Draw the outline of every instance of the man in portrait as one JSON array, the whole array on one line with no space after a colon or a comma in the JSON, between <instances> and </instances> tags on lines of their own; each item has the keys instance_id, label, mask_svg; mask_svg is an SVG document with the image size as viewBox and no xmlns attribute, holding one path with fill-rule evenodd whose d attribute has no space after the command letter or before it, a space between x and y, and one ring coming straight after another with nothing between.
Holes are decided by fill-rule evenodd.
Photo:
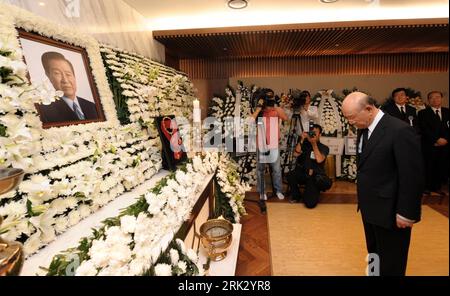
<instances>
[{"instance_id":1,"label":"man in portrait","mask_svg":"<svg viewBox=\"0 0 450 296\"><path fill-rule=\"evenodd\" d=\"M42 123L50 123L76 121L91 120L95 120L99 118L95 104L76 95L77 91L77 84L75 72L72 63L61 54L56 52L45 52L42 56L41 60L46 74L55 89L63 92L64 93L63 97L49 105L41 105L39 106Z\"/></svg>"}]
</instances>

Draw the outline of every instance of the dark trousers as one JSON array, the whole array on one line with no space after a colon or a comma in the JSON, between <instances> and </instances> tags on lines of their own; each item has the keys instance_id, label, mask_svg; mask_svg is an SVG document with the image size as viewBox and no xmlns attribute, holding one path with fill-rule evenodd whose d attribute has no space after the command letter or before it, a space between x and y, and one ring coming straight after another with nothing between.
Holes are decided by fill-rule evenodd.
<instances>
[{"instance_id":1,"label":"dark trousers","mask_svg":"<svg viewBox=\"0 0 450 296\"><path fill-rule=\"evenodd\" d=\"M363 221L368 253L374 253L378 255L380 260L380 276L404 276L406 272L407 261L411 234L411 228L400 229L396 227L393 229L389 229L368 223Z\"/></svg>"},{"instance_id":2,"label":"dark trousers","mask_svg":"<svg viewBox=\"0 0 450 296\"><path fill-rule=\"evenodd\" d=\"M320 191L315 181L313 176L309 176L305 170L299 167L297 167L288 174L287 178L288 182L291 192L292 199L298 201L302 198L299 188L299 185L305 185L305 190L303 194L303 201L306 207L311 209L316 207L319 201Z\"/></svg>"},{"instance_id":3,"label":"dark trousers","mask_svg":"<svg viewBox=\"0 0 450 296\"><path fill-rule=\"evenodd\" d=\"M424 155L426 170L426 189L430 191L439 191L443 183L447 181L448 177L448 145L443 147L432 147L428 149L424 149Z\"/></svg>"}]
</instances>

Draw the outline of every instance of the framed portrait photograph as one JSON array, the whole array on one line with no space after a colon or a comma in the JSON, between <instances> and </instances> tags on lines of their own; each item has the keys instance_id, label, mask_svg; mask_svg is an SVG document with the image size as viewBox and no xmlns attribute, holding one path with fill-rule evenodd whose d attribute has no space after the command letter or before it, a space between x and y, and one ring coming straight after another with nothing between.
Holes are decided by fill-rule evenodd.
<instances>
[{"instance_id":1,"label":"framed portrait photograph","mask_svg":"<svg viewBox=\"0 0 450 296\"><path fill-rule=\"evenodd\" d=\"M22 47L25 62L27 65L30 81L34 83L40 84L47 80L55 90L63 92L63 96L49 105L37 104L36 108L38 112L44 128L58 127L76 124L80 124L105 121L105 117L96 85L94 81L91 69L89 65L89 58L85 49L20 29L18 29L20 42Z\"/></svg>"},{"instance_id":2,"label":"framed portrait photograph","mask_svg":"<svg viewBox=\"0 0 450 296\"><path fill-rule=\"evenodd\" d=\"M178 165L184 162L187 158L187 154L180 133L175 117L173 115L169 116L165 116L157 117L155 120L161 141L162 145L162 152L163 168L171 171L175 171Z\"/></svg>"}]
</instances>

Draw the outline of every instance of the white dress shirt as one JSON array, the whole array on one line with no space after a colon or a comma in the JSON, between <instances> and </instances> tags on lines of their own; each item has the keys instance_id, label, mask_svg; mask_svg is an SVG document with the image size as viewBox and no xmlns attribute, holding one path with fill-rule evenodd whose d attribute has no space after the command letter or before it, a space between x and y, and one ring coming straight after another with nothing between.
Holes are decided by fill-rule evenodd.
<instances>
[{"instance_id":1,"label":"white dress shirt","mask_svg":"<svg viewBox=\"0 0 450 296\"><path fill-rule=\"evenodd\" d=\"M396 105L399 110L401 114L402 111L402 107L403 109L403 111L406 115L406 105L402 105L396 104Z\"/></svg>"}]
</instances>

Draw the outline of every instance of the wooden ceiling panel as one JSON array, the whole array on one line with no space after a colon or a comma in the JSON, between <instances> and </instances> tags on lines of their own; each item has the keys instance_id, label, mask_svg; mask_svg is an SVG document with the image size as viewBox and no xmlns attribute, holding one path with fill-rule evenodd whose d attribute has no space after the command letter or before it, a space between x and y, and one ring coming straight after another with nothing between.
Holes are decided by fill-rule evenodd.
<instances>
[{"instance_id":1,"label":"wooden ceiling panel","mask_svg":"<svg viewBox=\"0 0 450 296\"><path fill-rule=\"evenodd\" d=\"M448 52L448 19L436 19L432 20L425 20L391 21L391 23L369 22L361 22L295 25L284 26L223 28L167 31L154 31L154 38L165 45L170 51L176 53L180 59L190 58L239 57L300 57L328 55L369 54L443 52Z\"/></svg>"}]
</instances>

